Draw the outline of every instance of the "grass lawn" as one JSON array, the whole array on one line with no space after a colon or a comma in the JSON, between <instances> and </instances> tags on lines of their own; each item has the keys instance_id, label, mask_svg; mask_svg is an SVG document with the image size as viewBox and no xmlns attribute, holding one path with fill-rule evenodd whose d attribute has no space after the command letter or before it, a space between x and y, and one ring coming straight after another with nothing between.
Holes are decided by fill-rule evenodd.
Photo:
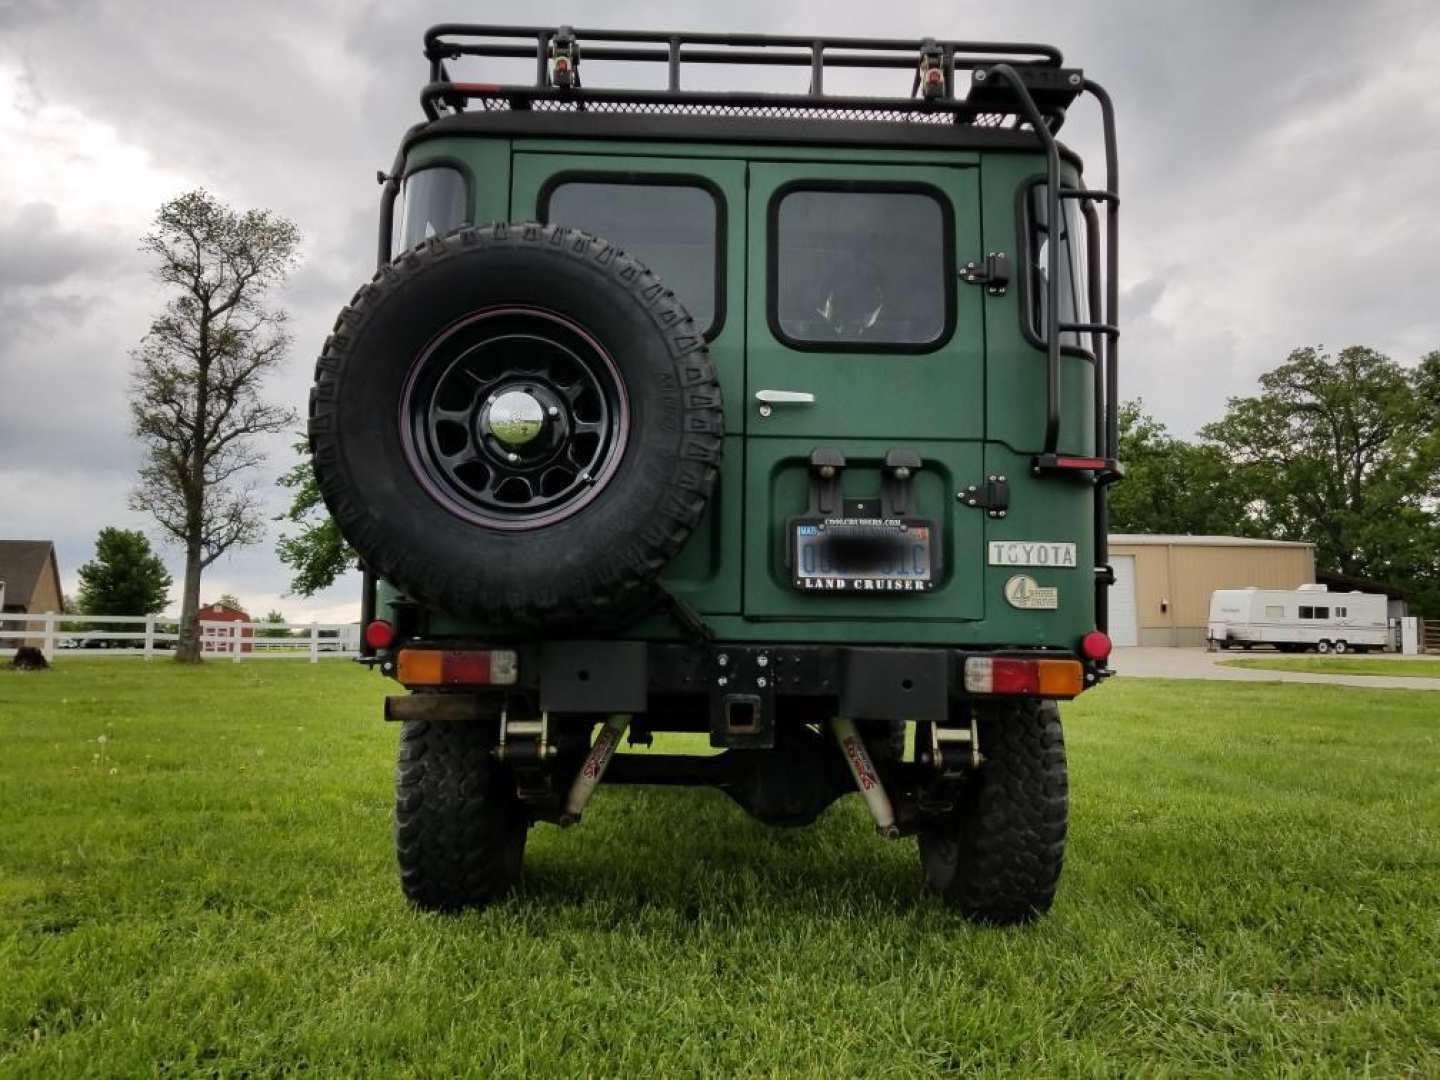
<instances>
[{"instance_id":1,"label":"grass lawn","mask_svg":"<svg viewBox=\"0 0 1440 1080\"><path fill-rule=\"evenodd\" d=\"M1416 659L1406 660L1378 657L1338 657L1330 656L1284 657L1270 657L1221 660L1219 666L1325 674L1372 675L1440 678L1440 660Z\"/></svg>"},{"instance_id":2,"label":"grass lawn","mask_svg":"<svg viewBox=\"0 0 1440 1080\"><path fill-rule=\"evenodd\" d=\"M767 830L714 791L602 789L580 828L535 830L522 895L487 911L449 919L407 911L395 883L388 818L395 730L378 719L386 682L348 663L215 663L183 670L170 661L62 659L51 673L0 673L0 1074L14 1077L273 1073L526 1076L1073 1074L1282 1072L1440 1075L1440 723L1432 694L1323 686L1118 679L1065 710L1072 765L1072 847L1055 912L1032 927L999 931L968 926L921 892L913 842L878 841L857 798L843 799L810 831Z\"/></svg>"}]
</instances>

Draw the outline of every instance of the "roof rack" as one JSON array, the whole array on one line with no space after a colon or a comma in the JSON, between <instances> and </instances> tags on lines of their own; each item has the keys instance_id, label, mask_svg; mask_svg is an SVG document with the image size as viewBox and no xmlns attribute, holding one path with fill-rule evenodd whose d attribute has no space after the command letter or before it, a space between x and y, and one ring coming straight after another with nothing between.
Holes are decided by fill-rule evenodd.
<instances>
[{"instance_id":1,"label":"roof rack","mask_svg":"<svg viewBox=\"0 0 1440 1080\"><path fill-rule=\"evenodd\" d=\"M992 78L993 65L1007 64L1028 92L1045 126L1053 133L1061 128L1066 108L1082 90L1083 72L1063 66L1063 54L1053 46L1031 43L745 34L690 33L458 24L440 24L425 32L424 51L430 63L430 79L420 96L428 120L467 109L650 113L726 116L774 116L863 122L871 121L1023 126L1032 120L1010 81ZM681 85L687 64L808 67L807 93L685 90ZM582 86L582 59L666 64L668 78L665 90ZM843 68L895 69L913 72L909 96L844 95L825 92L825 70ZM535 65L535 81L524 85L455 81L447 62L469 57L532 59ZM957 88L957 75L969 72L968 86Z\"/></svg>"}]
</instances>

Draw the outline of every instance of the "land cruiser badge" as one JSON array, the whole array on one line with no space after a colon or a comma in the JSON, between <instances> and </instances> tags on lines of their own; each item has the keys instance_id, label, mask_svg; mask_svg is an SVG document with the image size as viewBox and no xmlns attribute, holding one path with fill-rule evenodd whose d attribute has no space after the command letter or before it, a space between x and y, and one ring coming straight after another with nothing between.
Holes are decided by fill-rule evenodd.
<instances>
[{"instance_id":1,"label":"land cruiser badge","mask_svg":"<svg viewBox=\"0 0 1440 1080\"><path fill-rule=\"evenodd\" d=\"M1058 587L1041 586L1030 576L1022 574L1011 577L1006 583L1004 591L1006 601L1016 608L1026 610L1054 610L1058 608Z\"/></svg>"}]
</instances>

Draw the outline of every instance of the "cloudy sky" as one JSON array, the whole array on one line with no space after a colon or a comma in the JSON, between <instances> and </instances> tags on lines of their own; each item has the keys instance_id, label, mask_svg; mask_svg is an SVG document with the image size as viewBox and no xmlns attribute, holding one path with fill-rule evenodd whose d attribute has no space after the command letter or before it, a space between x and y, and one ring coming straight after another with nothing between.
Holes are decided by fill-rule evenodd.
<instances>
[{"instance_id":1,"label":"cloudy sky","mask_svg":"<svg viewBox=\"0 0 1440 1080\"><path fill-rule=\"evenodd\" d=\"M236 207L268 206L296 220L305 236L305 262L278 299L291 311L296 348L271 396L303 407L312 360L336 311L371 268L377 195L373 172L389 165L402 130L419 117L420 35L429 23L457 20L777 32L1050 40L1110 89L1119 107L1123 181L1123 396L1139 395L1174 432L1189 435L1296 345L1368 343L1407 363L1440 344L1440 218L1435 187L1440 165L1440 5L1433 0L1344 2L1122 0L1100 3L815 0L640 3L584 3L236 2L137 0L0 0L0 538L55 538L68 592L102 525L150 526L125 508L140 454L128 433L128 355L161 302L136 243L161 200L201 184ZM233 591L257 614L278 606L292 620L354 618L358 583L350 580L311 600L285 596L287 576L273 556L274 531L264 544L219 561L207 574L204 597ZM1098 173L1097 129L1077 116L1065 134ZM263 488L293 460L284 438L275 440ZM908 75L866 75L874 92L908 92ZM163 548L179 583L179 557Z\"/></svg>"}]
</instances>

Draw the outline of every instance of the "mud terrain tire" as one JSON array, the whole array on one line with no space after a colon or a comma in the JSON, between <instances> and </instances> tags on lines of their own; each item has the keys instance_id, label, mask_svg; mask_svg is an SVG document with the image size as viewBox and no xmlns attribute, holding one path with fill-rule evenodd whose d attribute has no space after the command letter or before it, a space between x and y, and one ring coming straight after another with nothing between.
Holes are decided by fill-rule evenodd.
<instances>
[{"instance_id":1,"label":"mud terrain tire","mask_svg":"<svg viewBox=\"0 0 1440 1080\"><path fill-rule=\"evenodd\" d=\"M715 483L722 445L721 393L701 333L673 293L640 263L606 241L566 227L530 223L467 228L429 240L403 253L358 292L340 315L318 361L310 403L309 438L320 492L343 534L368 567L422 604L520 633L622 622L654 601L653 582L695 529ZM503 442L489 410L507 391L529 393L543 436L525 446ZM473 402L455 407L453 391L467 376L480 386ZM581 415L579 400L588 392L604 404L592 407L601 421ZM571 386L551 365L569 363L583 373Z\"/></svg>"},{"instance_id":2,"label":"mud terrain tire","mask_svg":"<svg viewBox=\"0 0 1440 1080\"><path fill-rule=\"evenodd\" d=\"M1067 829L1068 783L1064 741L1057 708L1053 702L1026 699L1012 704L988 706L979 718L980 747L985 759L978 771L958 788L955 812L919 833L919 852L928 883L949 904L974 921L1000 925L1025 922L1050 910L1062 868Z\"/></svg>"},{"instance_id":3,"label":"mud terrain tire","mask_svg":"<svg viewBox=\"0 0 1440 1080\"><path fill-rule=\"evenodd\" d=\"M508 772L491 756L492 743L476 725L456 722L438 723L423 720L404 723L401 734L396 779L395 839L402 889L408 900L421 910L452 911L484 905L509 893L519 881L529 823Z\"/></svg>"}]
</instances>

